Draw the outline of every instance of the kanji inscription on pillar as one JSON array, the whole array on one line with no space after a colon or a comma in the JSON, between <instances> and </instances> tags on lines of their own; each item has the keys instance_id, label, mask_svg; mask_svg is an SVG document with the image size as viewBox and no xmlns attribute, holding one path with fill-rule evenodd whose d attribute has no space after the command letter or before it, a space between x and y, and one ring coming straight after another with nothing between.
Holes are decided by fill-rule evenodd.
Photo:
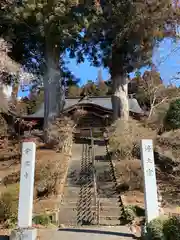
<instances>
[{"instance_id":1,"label":"kanji inscription on pillar","mask_svg":"<svg viewBox=\"0 0 180 240\"><path fill-rule=\"evenodd\" d=\"M142 140L141 141L141 160L143 173L144 179L144 192L145 202L146 218L147 222L149 222L155 218L159 216L158 198L157 193L157 189L156 176L154 160L153 141L149 139L144 139Z\"/></svg>"},{"instance_id":2,"label":"kanji inscription on pillar","mask_svg":"<svg viewBox=\"0 0 180 240\"><path fill-rule=\"evenodd\" d=\"M20 180L20 190L19 197L18 218L18 227L23 228L27 228L32 226L32 218L33 200L34 182L35 162L36 146L34 142L23 142L22 145L21 169Z\"/></svg>"}]
</instances>

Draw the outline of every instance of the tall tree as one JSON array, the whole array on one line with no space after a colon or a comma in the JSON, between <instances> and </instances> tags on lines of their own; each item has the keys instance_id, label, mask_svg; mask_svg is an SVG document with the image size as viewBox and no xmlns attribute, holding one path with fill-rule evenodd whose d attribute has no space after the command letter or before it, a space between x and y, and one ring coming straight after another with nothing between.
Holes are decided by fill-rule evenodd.
<instances>
[{"instance_id":1,"label":"tall tree","mask_svg":"<svg viewBox=\"0 0 180 240\"><path fill-rule=\"evenodd\" d=\"M6 8L6 15L3 11L0 17L2 26L0 34L6 36L14 43L13 56L20 62L24 60L24 54L29 60L30 58L29 64L34 67L38 63L38 67L44 75L43 79L45 100L45 123L44 127L48 128L48 123L60 113L63 107L64 98L65 90L64 92L63 68L64 64L62 58L64 54L66 47L70 45L71 41L79 35L82 25L80 26L76 20L76 15L73 11L77 4L77 1L71 0L60 0L56 1L48 0L44 1L38 0L26 0L24 1L18 1L18 4L12 4L11 8ZM32 57L34 60L32 63Z\"/></svg>"},{"instance_id":2,"label":"tall tree","mask_svg":"<svg viewBox=\"0 0 180 240\"><path fill-rule=\"evenodd\" d=\"M151 1L127 0L101 0L96 11L91 9L90 13L86 19L90 19L89 24L85 30L81 40L82 47L77 50L77 55L81 60L83 55L88 55L93 64L97 66L104 65L105 67L109 67L111 75L113 96L112 94L112 102L114 113L114 119L120 118L128 119L129 112L128 99L128 87L127 74L145 65L151 64L152 55L154 46L160 42L165 36L175 35L175 27L179 19L177 17L177 9L173 8L171 0L155 0Z\"/></svg>"}]
</instances>

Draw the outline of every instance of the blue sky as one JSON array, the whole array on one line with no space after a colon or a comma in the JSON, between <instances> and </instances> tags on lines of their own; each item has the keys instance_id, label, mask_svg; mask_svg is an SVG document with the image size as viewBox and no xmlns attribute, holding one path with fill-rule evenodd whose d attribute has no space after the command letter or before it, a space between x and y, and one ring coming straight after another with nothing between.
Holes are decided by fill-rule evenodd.
<instances>
[{"instance_id":1,"label":"blue sky","mask_svg":"<svg viewBox=\"0 0 180 240\"><path fill-rule=\"evenodd\" d=\"M169 84L168 83L173 76L179 71L180 71L180 41L176 43L175 43L170 39L165 39L160 45L158 48L154 49L153 60L154 63L156 64L157 68L161 75L162 79L163 79L165 84ZM77 65L75 60L71 60L68 66L73 73L78 77L81 79L81 84L83 84L88 80L95 80L97 76L98 69L89 65L91 64L87 61L86 60L83 64ZM107 80L109 76L109 72L105 69L104 68L102 72L104 80ZM143 73L146 69L147 68L142 68L141 70ZM134 74L132 72L131 76L133 77Z\"/></svg>"},{"instance_id":2,"label":"blue sky","mask_svg":"<svg viewBox=\"0 0 180 240\"><path fill-rule=\"evenodd\" d=\"M154 48L153 60L165 84L168 84L173 78L176 74L178 72L180 72L180 41L176 42L176 43L172 41L173 40L166 38L155 50ZM83 85L88 80L96 80L98 69L90 65L90 63L86 60L84 63L77 65L75 59L70 59L68 65L67 65L72 72L76 75L76 77L80 78L81 80L80 84ZM102 69L102 71L103 79L106 80L110 77L107 69ZM29 93L20 91L19 96L25 96ZM142 68L141 70L143 73L146 69L147 68ZM132 72L131 76L132 78L134 74ZM177 85L180 85L179 82L176 82Z\"/></svg>"}]
</instances>

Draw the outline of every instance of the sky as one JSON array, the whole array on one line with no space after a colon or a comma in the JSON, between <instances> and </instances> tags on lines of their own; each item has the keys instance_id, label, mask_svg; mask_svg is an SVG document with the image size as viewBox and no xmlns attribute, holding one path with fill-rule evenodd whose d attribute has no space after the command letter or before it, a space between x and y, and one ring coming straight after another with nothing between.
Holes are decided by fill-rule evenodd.
<instances>
[{"instance_id":1,"label":"sky","mask_svg":"<svg viewBox=\"0 0 180 240\"><path fill-rule=\"evenodd\" d=\"M160 73L162 79L166 85L170 83L170 82L175 83L177 84L175 85L180 85L180 81L178 82L173 81L173 77L178 73L176 72L180 72L180 41L176 42L176 43L171 40L172 39L166 38L160 44L154 51L153 57L152 59L157 68L157 69ZM76 77L81 79L80 84L81 85L82 85L88 81L86 80L96 80L98 72L99 69L92 66L90 64L87 59L84 63L77 65L75 59L70 59L68 65L67 65L69 69L73 72ZM110 78L110 76L107 69L102 69L102 74L103 80L106 80ZM20 91L19 94L20 97L25 96L27 96L28 92L28 91L22 92L24 91ZM147 68L143 67L141 70L142 74ZM135 73L131 73L130 76L133 77Z\"/></svg>"},{"instance_id":2,"label":"sky","mask_svg":"<svg viewBox=\"0 0 180 240\"><path fill-rule=\"evenodd\" d=\"M154 49L153 60L153 61L157 67L158 71L160 72L161 76L164 81L165 85L166 83L167 85L173 76L175 76L178 71L180 72L180 41L176 43L175 43L170 39L167 38L162 42L158 48ZM81 79L81 80L80 84L82 85L88 80L96 80L98 71L98 68L96 68L92 66L90 66L90 62L86 61L82 64L76 65L76 61L74 60L70 60L70 62L68 66L71 71L78 77ZM110 76L107 70L106 69L102 69L102 73L104 81L105 80L107 80ZM144 72L147 68L146 69L145 67L141 69L141 72ZM132 72L131 77L135 76Z\"/></svg>"}]
</instances>

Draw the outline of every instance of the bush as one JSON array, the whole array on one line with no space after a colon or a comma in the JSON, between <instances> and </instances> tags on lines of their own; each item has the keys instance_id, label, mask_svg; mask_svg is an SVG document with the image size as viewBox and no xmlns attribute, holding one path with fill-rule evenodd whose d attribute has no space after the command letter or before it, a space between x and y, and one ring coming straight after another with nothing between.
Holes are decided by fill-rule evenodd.
<instances>
[{"instance_id":1,"label":"bush","mask_svg":"<svg viewBox=\"0 0 180 240\"><path fill-rule=\"evenodd\" d=\"M178 216L173 216L164 223L163 231L166 238L166 240L179 240L180 238L180 217Z\"/></svg>"},{"instance_id":2,"label":"bush","mask_svg":"<svg viewBox=\"0 0 180 240\"><path fill-rule=\"evenodd\" d=\"M43 214L45 215L38 215L34 217L33 218L33 223L37 225L39 225L48 226L51 222L50 216Z\"/></svg>"},{"instance_id":3,"label":"bush","mask_svg":"<svg viewBox=\"0 0 180 240\"><path fill-rule=\"evenodd\" d=\"M72 143L73 139L73 132L75 124L74 121L67 117L62 117L57 119L49 125L49 127L46 131L48 138L48 144L50 148L54 148L59 152L63 152L69 154L71 154Z\"/></svg>"},{"instance_id":4,"label":"bush","mask_svg":"<svg viewBox=\"0 0 180 240\"><path fill-rule=\"evenodd\" d=\"M126 189L129 190L133 191L134 190L139 190L143 192L143 173L141 168L141 164L140 160L134 159L133 160L123 161L117 163L115 169L116 167L116 175L120 184L118 187L121 193L124 189L124 186L126 186Z\"/></svg>"},{"instance_id":5,"label":"bush","mask_svg":"<svg viewBox=\"0 0 180 240\"><path fill-rule=\"evenodd\" d=\"M180 217L178 216L172 216L174 217L166 218L167 217L162 218L158 218L150 222L147 226L147 232L145 238L151 240L179 240L180 238Z\"/></svg>"},{"instance_id":6,"label":"bush","mask_svg":"<svg viewBox=\"0 0 180 240\"><path fill-rule=\"evenodd\" d=\"M164 125L167 130L176 129L180 128L180 99L178 99L176 100L171 102L168 110L164 121Z\"/></svg>"},{"instance_id":7,"label":"bush","mask_svg":"<svg viewBox=\"0 0 180 240\"><path fill-rule=\"evenodd\" d=\"M127 122L122 121L124 120L119 120L116 122L114 127L115 129L114 131L110 137L109 144L110 146L110 150L115 153L118 159L131 159L135 155L139 157L140 145L140 140L144 138L147 139L148 138L154 139L156 135L156 132L151 130L151 129L145 127L140 123L135 120L131 119Z\"/></svg>"},{"instance_id":8,"label":"bush","mask_svg":"<svg viewBox=\"0 0 180 240\"><path fill-rule=\"evenodd\" d=\"M149 240L165 240L164 234L163 231L163 227L166 220L163 218L158 218L150 222L147 226L147 231L146 238Z\"/></svg>"},{"instance_id":9,"label":"bush","mask_svg":"<svg viewBox=\"0 0 180 240\"><path fill-rule=\"evenodd\" d=\"M131 223L135 220L136 216L135 207L131 205L127 206L125 206L124 209L124 215L125 213L124 219L125 219L127 223Z\"/></svg>"},{"instance_id":10,"label":"bush","mask_svg":"<svg viewBox=\"0 0 180 240\"><path fill-rule=\"evenodd\" d=\"M49 160L45 163L40 163L42 164L37 165L35 172L35 180L37 184L36 185L36 191L37 197L41 197L48 196L52 194L58 194L59 189L58 188L60 183L59 182L61 179L62 175L64 172L65 164L67 163L62 162L60 158L57 162L57 160Z\"/></svg>"}]
</instances>

